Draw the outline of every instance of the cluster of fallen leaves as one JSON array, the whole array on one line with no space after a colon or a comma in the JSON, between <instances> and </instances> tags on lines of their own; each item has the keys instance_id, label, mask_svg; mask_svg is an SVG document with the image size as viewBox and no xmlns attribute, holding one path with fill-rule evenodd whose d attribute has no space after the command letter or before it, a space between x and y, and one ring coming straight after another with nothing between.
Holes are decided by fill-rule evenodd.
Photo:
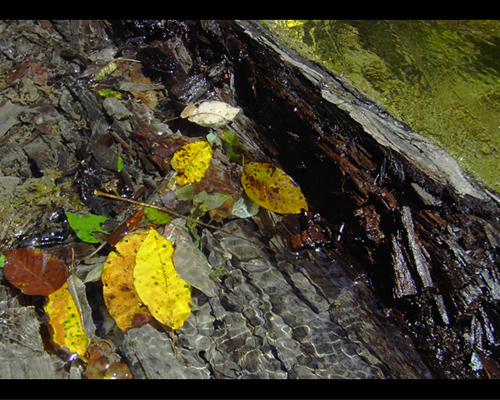
<instances>
[{"instance_id":1,"label":"cluster of fallen leaves","mask_svg":"<svg viewBox=\"0 0 500 400\"><path fill-rule=\"evenodd\" d=\"M119 240L108 240L114 247L115 251L110 252L102 268L103 295L107 309L119 328L125 332L132 328L141 326L154 319L174 331L181 328L191 313L191 288L195 287L208 296L217 296L217 285L214 280L214 269L198 247L199 237L195 229L196 222L208 212L212 220L220 221L230 216L245 218L256 214L259 206L278 213L299 213L308 206L299 186L281 170L267 163L252 162L244 163L240 182L245 194L236 201L229 193L208 193L202 189L213 161L213 144L207 139L186 144L174 153L171 162L174 172L172 190L180 201L188 199L193 203L189 218L176 214L172 215L149 207L133 218L140 219L145 214L149 221L145 229L129 232ZM68 267L60 260L38 250L28 249L4 250L6 279L27 295L46 296L45 309L53 343L57 346L77 355L87 363L87 377L130 376L129 371L116 359L111 363L113 351L101 351L104 345L93 337L84 320L86 299L80 296L78 288L84 284L68 272ZM188 105L180 116L194 123L217 130L224 126L238 114L240 110L220 101L208 101L197 105ZM66 212L68 223L83 242L94 243L100 242L93 233L110 234L99 226L107 218L95 215L80 215ZM216 135L212 134L211 139L220 138L228 159L237 162L251 158L240 145L236 132L224 131ZM200 185L196 194L193 187L196 183Z\"/></svg>"}]
</instances>

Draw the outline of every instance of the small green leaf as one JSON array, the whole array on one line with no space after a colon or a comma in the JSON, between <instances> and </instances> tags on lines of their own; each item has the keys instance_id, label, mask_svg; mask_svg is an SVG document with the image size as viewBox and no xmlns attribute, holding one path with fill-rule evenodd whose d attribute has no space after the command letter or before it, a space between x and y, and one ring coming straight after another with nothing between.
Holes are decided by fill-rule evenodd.
<instances>
[{"instance_id":1,"label":"small green leaf","mask_svg":"<svg viewBox=\"0 0 500 400\"><path fill-rule=\"evenodd\" d=\"M115 91L111 89L102 89L98 91L99 95L103 97L113 97L119 99L121 99L122 96L121 93Z\"/></svg>"},{"instance_id":2,"label":"small green leaf","mask_svg":"<svg viewBox=\"0 0 500 400\"><path fill-rule=\"evenodd\" d=\"M121 172L123 169L123 158L120 156L118 156L117 159L117 172Z\"/></svg>"},{"instance_id":3,"label":"small green leaf","mask_svg":"<svg viewBox=\"0 0 500 400\"><path fill-rule=\"evenodd\" d=\"M106 234L110 233L101 228L100 224L106 221L109 218L102 216L92 214L88 215L82 215L74 214L69 212L65 212L69 224L75 233L83 242L92 243L98 243L99 241L96 237L91 234L94 232L101 232Z\"/></svg>"},{"instance_id":4,"label":"small green leaf","mask_svg":"<svg viewBox=\"0 0 500 400\"><path fill-rule=\"evenodd\" d=\"M5 264L5 260L6 258L5 254L1 254L0 257L0 268L4 268Z\"/></svg>"},{"instance_id":5,"label":"small green leaf","mask_svg":"<svg viewBox=\"0 0 500 400\"><path fill-rule=\"evenodd\" d=\"M235 131L227 130L220 133L219 137L223 143L225 151L227 157L234 161L241 163L242 161L242 155L246 161L252 160L249 154L242 146Z\"/></svg>"},{"instance_id":6,"label":"small green leaf","mask_svg":"<svg viewBox=\"0 0 500 400\"><path fill-rule=\"evenodd\" d=\"M168 224L172 221L173 217L169 214L153 208L145 208L144 213L149 220L154 223L160 225Z\"/></svg>"}]
</instances>

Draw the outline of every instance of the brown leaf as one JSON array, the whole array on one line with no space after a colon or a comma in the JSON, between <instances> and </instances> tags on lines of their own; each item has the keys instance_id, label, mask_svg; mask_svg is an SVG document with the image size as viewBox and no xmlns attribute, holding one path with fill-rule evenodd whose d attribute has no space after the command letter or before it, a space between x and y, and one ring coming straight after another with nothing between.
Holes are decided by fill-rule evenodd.
<instances>
[{"instance_id":1,"label":"brown leaf","mask_svg":"<svg viewBox=\"0 0 500 400\"><path fill-rule=\"evenodd\" d=\"M5 268L5 273L6 277L10 283L21 290L24 294L31 295L39 295L46 296L58 289L65 283L68 277L68 273L66 265L59 258L52 257L42 251L30 249L15 249L3 251L6 257Z\"/></svg>"}]
</instances>

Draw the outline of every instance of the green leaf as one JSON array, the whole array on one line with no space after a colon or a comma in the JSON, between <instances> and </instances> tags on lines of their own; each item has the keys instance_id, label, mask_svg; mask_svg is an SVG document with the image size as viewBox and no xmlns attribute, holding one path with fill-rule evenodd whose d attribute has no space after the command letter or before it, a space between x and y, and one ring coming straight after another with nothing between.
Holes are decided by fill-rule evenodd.
<instances>
[{"instance_id":1,"label":"green leaf","mask_svg":"<svg viewBox=\"0 0 500 400\"><path fill-rule=\"evenodd\" d=\"M0 268L4 268L5 264L6 257L5 254L1 254L0 257Z\"/></svg>"},{"instance_id":2,"label":"green leaf","mask_svg":"<svg viewBox=\"0 0 500 400\"><path fill-rule=\"evenodd\" d=\"M92 243L98 243L99 241L96 237L91 234L94 232L101 232L106 234L110 233L101 228L100 224L106 221L109 218L102 216L92 214L88 215L82 215L74 214L69 212L65 212L66 216L68 220L69 224L75 233L83 242Z\"/></svg>"},{"instance_id":3,"label":"green leaf","mask_svg":"<svg viewBox=\"0 0 500 400\"><path fill-rule=\"evenodd\" d=\"M167 224L171 222L173 218L170 214L161 211L153 208L145 208L144 212L147 218L152 222L156 224L161 225Z\"/></svg>"},{"instance_id":4,"label":"green leaf","mask_svg":"<svg viewBox=\"0 0 500 400\"><path fill-rule=\"evenodd\" d=\"M118 156L117 159L117 172L121 172L123 169L123 158L120 156Z\"/></svg>"},{"instance_id":5,"label":"green leaf","mask_svg":"<svg viewBox=\"0 0 500 400\"><path fill-rule=\"evenodd\" d=\"M103 97L113 97L119 99L121 99L122 96L121 93L115 91L111 89L102 89L98 91L99 95Z\"/></svg>"},{"instance_id":6,"label":"green leaf","mask_svg":"<svg viewBox=\"0 0 500 400\"><path fill-rule=\"evenodd\" d=\"M219 137L223 143L225 150L226 156L232 160L241 163L242 161L242 155L246 161L252 160L249 154L242 146L235 131L230 130L226 130L221 133Z\"/></svg>"},{"instance_id":7,"label":"green leaf","mask_svg":"<svg viewBox=\"0 0 500 400\"><path fill-rule=\"evenodd\" d=\"M194 187L190 184L183 186L175 190L175 192L177 196L177 200L180 201L188 200L192 200L194 196Z\"/></svg>"}]
</instances>

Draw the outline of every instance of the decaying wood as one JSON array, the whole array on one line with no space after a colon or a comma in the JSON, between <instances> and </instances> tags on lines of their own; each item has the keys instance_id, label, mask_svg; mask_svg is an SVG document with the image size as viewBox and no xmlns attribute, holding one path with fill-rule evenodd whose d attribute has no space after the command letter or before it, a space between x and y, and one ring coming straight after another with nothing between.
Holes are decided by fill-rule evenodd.
<instances>
[{"instance_id":1,"label":"decaying wood","mask_svg":"<svg viewBox=\"0 0 500 400\"><path fill-rule=\"evenodd\" d=\"M457 162L436 145L388 115L339 78L276 43L260 24L253 22L205 22L202 28L198 22L186 22L187 31L196 31L199 37L189 36L188 42L200 54L211 53L225 59L234 75L232 80L239 104L256 125L252 139L268 157L281 166L298 182L309 200L312 210L337 226L345 224L341 242L348 252L341 255L356 261L367 271L377 293L388 305L402 311L405 326L427 361L438 376L457 377L477 376L481 369L471 361L482 357L499 360L496 327L500 324L496 309L500 295L498 267L499 213L498 196L482 187L459 168Z\"/></svg>"},{"instance_id":2,"label":"decaying wood","mask_svg":"<svg viewBox=\"0 0 500 400\"><path fill-rule=\"evenodd\" d=\"M263 134L275 147L274 154L303 188L315 211L332 222L346 221L343 242L348 252L368 270L379 295L390 305L400 310L405 315L405 324L423 354L439 376L458 377L473 377L482 368L472 361L479 357L498 361L500 354L498 348L500 320L497 312L499 296L498 248L500 207L498 195L482 187L459 168L455 160L430 140L419 135L375 106L337 77L279 45L256 24L244 21L238 24L245 29L241 32L231 24L220 24L228 29L224 39L235 64L236 82L240 82L239 90L252 116L262 124Z\"/></svg>"}]
</instances>

